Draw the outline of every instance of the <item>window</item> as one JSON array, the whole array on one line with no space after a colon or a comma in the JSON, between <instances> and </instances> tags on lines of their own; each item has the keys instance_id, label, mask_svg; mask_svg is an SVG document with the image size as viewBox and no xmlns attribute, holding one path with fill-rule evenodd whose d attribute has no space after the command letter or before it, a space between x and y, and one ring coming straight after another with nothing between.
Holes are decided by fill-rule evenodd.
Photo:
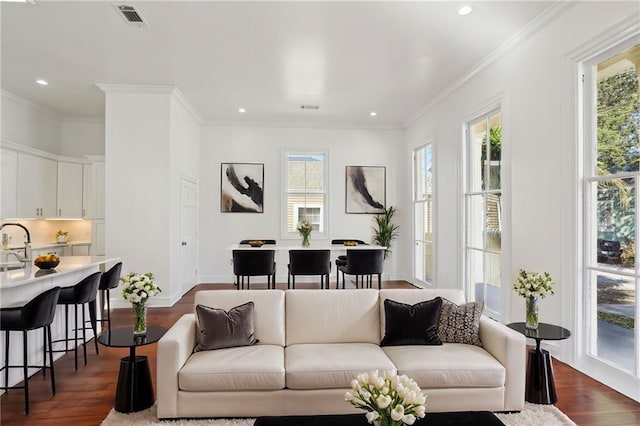
<instances>
[{"instance_id":1,"label":"window","mask_svg":"<svg viewBox=\"0 0 640 426\"><path fill-rule=\"evenodd\" d=\"M306 153L297 153L287 152L285 156L286 170L285 218L286 222L284 226L285 231L283 237L288 238L298 238L297 227L302 220L308 220L315 230L311 238L326 238L328 234L327 223L327 195L326 191L327 185L327 154L322 152Z\"/></svg>"},{"instance_id":2,"label":"window","mask_svg":"<svg viewBox=\"0 0 640 426\"><path fill-rule=\"evenodd\" d=\"M502 150L501 111L494 111L466 124L466 149L465 162L466 174L464 195L465 199L465 239L466 287L476 300L484 300L486 311L492 318L499 319L501 311L501 278L502 205L501 178Z\"/></svg>"},{"instance_id":3,"label":"window","mask_svg":"<svg viewBox=\"0 0 640 426\"><path fill-rule=\"evenodd\" d=\"M420 281L427 283L432 284L433 279L433 170L432 145L429 143L414 151L413 157L414 167L414 192L413 196L414 206L414 278Z\"/></svg>"},{"instance_id":4,"label":"window","mask_svg":"<svg viewBox=\"0 0 640 426\"><path fill-rule=\"evenodd\" d=\"M584 64L584 111L590 113L585 117L584 208L584 300L582 316L585 320L585 353L597 361L602 361L606 368L613 368L626 373L637 381L640 376L640 345L634 319L639 311L636 295L640 281L640 266L636 255L638 227L640 220L636 206L640 180L640 70L639 65L640 45L614 48Z\"/></svg>"}]
</instances>

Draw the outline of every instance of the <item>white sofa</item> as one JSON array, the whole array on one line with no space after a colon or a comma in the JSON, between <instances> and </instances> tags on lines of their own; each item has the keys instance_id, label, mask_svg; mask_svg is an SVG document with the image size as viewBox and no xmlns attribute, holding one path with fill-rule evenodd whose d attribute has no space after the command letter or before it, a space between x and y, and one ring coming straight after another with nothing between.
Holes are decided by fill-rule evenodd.
<instances>
[{"instance_id":1,"label":"white sofa","mask_svg":"<svg viewBox=\"0 0 640 426\"><path fill-rule=\"evenodd\" d=\"M447 342L440 346L379 346L385 331L384 300L388 298L399 302L411 304L441 296L457 304L464 303L464 293L457 290L388 289L355 289L351 290L223 290L201 291L196 294L195 303L227 310L250 301L254 302L255 337L260 341L256 345L196 352L196 323L194 314L183 315L157 344L157 412L159 418L248 417L267 415L337 414L360 412L344 401L344 394L357 374L372 370L392 370L412 377L427 395L427 410L432 412L478 410L501 411L520 411L524 404L525 372L525 337L495 321L483 316L480 325L480 336L483 347Z\"/></svg>"}]
</instances>

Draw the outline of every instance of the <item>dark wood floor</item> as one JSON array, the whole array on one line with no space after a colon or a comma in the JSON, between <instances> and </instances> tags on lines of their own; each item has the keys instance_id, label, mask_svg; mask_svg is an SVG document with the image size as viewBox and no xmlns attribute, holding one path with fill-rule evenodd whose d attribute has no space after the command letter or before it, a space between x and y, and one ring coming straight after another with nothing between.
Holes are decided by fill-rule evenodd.
<instances>
[{"instance_id":1,"label":"dark wood floor","mask_svg":"<svg viewBox=\"0 0 640 426\"><path fill-rule=\"evenodd\" d=\"M100 346L100 354L96 356L94 347L90 345L87 366L80 365L78 371L74 371L73 354L67 354L55 363L57 394L51 396L49 379L43 380L41 373L29 379L31 407L29 416L24 415L23 391L19 389L9 391L0 397L0 424L5 425L99 425L112 408L120 358L128 355L128 350ZM557 406L580 426L640 425L640 404L620 394L554 359L554 370L559 401ZM230 285L199 285L184 296L177 304L170 308L150 308L148 319L150 324L169 327L182 315L193 310L193 297L196 290L203 289L234 288ZM115 327L132 325L132 312L128 309L115 309L112 314ZM148 345L137 350L137 354L149 356L153 377L155 382L156 345ZM384 288L412 287L404 282L384 282Z\"/></svg>"}]
</instances>

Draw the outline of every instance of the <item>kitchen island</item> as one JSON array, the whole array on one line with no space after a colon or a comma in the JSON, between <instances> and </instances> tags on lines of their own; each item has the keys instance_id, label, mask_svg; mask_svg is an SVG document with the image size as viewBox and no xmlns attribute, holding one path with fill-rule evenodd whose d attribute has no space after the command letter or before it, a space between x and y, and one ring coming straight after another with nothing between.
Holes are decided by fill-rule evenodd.
<instances>
[{"instance_id":1,"label":"kitchen island","mask_svg":"<svg viewBox=\"0 0 640 426\"><path fill-rule=\"evenodd\" d=\"M41 270L31 263L27 264L25 268L8 270L0 272L0 308L20 306L46 290L57 286L66 287L75 285L82 279L92 273L108 269L121 259L102 256L62 256L56 269L46 270ZM43 329L28 332L29 353L28 358L30 365L42 364ZM22 364L22 333L11 333L10 354L10 364ZM58 306L51 328L53 340L64 338L65 332L64 306ZM9 378L9 386L13 386L22 381L22 369L10 369ZM5 358L5 340L3 335L0 341L0 361L4 366ZM73 335L74 323L73 309L69 309L69 336ZM54 343L54 349L64 348L64 342ZM90 327L87 331L87 339L94 337ZM54 353L54 358L61 358L64 353ZM29 375L34 374L38 370L30 368ZM88 309L84 316L89 319Z\"/></svg>"}]
</instances>

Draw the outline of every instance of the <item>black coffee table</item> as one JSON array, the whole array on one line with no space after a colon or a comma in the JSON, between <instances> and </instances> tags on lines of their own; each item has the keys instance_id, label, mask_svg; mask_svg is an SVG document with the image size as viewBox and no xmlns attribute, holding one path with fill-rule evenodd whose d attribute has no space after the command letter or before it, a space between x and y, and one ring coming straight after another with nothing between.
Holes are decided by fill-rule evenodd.
<instances>
[{"instance_id":1,"label":"black coffee table","mask_svg":"<svg viewBox=\"0 0 640 426\"><path fill-rule=\"evenodd\" d=\"M133 327L121 328L104 332L98 336L98 342L109 347L129 348L129 356L121 358L121 360L114 407L117 412L129 413L143 410L152 406L155 400L147 356L136 356L135 351L137 347L157 342L167 331L165 327L149 326L145 335L133 335Z\"/></svg>"},{"instance_id":2,"label":"black coffee table","mask_svg":"<svg viewBox=\"0 0 640 426\"><path fill-rule=\"evenodd\" d=\"M371 426L367 421L363 410L363 414L333 415L299 416L268 416L260 417L255 421L254 426ZM469 411L465 412L427 413L424 419L417 420L413 425L436 426L500 426L505 425L494 414L488 411Z\"/></svg>"},{"instance_id":3,"label":"black coffee table","mask_svg":"<svg viewBox=\"0 0 640 426\"><path fill-rule=\"evenodd\" d=\"M542 340L563 340L569 338L571 334L569 330L559 326L543 323L539 323L538 329L535 330L526 328L525 322L508 323L507 326L536 341L536 348L528 350L528 361L526 379L525 400L532 403L549 405L557 403L557 396L555 388L551 358L549 352L540 348L540 344Z\"/></svg>"}]
</instances>

